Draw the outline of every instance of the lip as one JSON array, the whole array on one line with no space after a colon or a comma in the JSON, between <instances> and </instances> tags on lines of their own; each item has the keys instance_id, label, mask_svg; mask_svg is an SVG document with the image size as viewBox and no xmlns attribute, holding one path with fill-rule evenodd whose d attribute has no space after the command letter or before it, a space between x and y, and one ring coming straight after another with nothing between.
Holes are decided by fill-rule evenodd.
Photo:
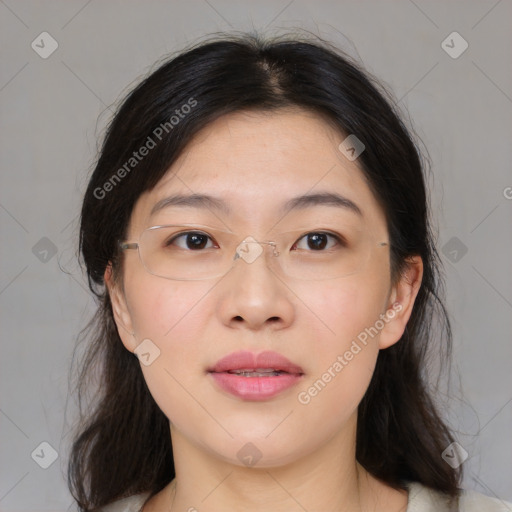
<instances>
[{"instance_id":1,"label":"lip","mask_svg":"<svg viewBox=\"0 0 512 512\"><path fill-rule=\"evenodd\" d=\"M277 352L267 351L256 354L246 351L237 351L219 360L208 372L219 387L225 391L241 399L251 401L263 401L271 398L300 382L304 373L301 367L293 363ZM273 369L284 373L273 376L261 376L249 377L233 374L228 372L239 370L255 370L257 369Z\"/></svg>"}]
</instances>

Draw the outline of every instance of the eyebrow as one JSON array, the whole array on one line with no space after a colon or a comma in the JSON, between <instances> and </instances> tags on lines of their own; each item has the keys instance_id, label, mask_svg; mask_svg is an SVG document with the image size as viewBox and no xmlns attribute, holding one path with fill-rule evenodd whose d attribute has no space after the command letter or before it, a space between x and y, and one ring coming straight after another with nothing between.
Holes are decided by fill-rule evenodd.
<instances>
[{"instance_id":1,"label":"eyebrow","mask_svg":"<svg viewBox=\"0 0 512 512\"><path fill-rule=\"evenodd\" d=\"M330 206L345 209L363 218L363 212L355 202L337 193L329 192L319 192L321 193L306 194L292 198L285 202L280 211L281 214L287 213L293 210L301 210L312 207L319 206ZM165 198L157 202L153 207L150 214L152 215L165 208L170 207L187 207L213 210L229 214L231 211L230 207L220 198L205 194L199 194L195 193L188 195L176 194Z\"/></svg>"}]
</instances>

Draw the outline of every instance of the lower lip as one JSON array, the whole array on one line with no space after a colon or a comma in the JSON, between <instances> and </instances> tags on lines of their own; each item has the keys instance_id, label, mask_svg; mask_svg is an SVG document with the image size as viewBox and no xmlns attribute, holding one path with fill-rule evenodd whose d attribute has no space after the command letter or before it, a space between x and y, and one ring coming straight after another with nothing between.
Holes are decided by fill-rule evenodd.
<instances>
[{"instance_id":1,"label":"lower lip","mask_svg":"<svg viewBox=\"0 0 512 512\"><path fill-rule=\"evenodd\" d=\"M263 401L273 397L295 385L300 381L302 376L298 374L290 374L284 373L276 376L262 377L245 377L238 375L225 372L219 373L209 373L218 385L227 392L244 400L255 401Z\"/></svg>"}]
</instances>

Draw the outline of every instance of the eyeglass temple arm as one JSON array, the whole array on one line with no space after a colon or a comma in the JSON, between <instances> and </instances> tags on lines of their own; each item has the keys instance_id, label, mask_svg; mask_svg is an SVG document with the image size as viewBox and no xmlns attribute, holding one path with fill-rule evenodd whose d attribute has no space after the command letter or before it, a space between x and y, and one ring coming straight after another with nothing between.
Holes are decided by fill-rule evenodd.
<instances>
[{"instance_id":1,"label":"eyeglass temple arm","mask_svg":"<svg viewBox=\"0 0 512 512\"><path fill-rule=\"evenodd\" d=\"M121 242L120 240L119 245L119 246L122 250L131 249L137 249L138 247L138 243L134 242Z\"/></svg>"}]
</instances>

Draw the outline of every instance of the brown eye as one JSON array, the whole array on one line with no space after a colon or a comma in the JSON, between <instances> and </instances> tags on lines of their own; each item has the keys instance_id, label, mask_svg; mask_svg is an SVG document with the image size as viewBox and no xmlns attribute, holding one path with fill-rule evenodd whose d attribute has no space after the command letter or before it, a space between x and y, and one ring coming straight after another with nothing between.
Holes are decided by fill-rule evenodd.
<instances>
[{"instance_id":1,"label":"brown eye","mask_svg":"<svg viewBox=\"0 0 512 512\"><path fill-rule=\"evenodd\" d=\"M333 234L322 232L312 232L305 235L294 244L293 249L297 249L313 251L322 251L325 249L330 249L336 245L336 244L341 242L339 238Z\"/></svg>"},{"instance_id":2,"label":"brown eye","mask_svg":"<svg viewBox=\"0 0 512 512\"><path fill-rule=\"evenodd\" d=\"M212 239L204 233L198 232L187 232L174 237L166 243L166 246L175 245L183 249L192 250L201 250L201 249L213 247L213 245L208 246L208 242Z\"/></svg>"}]
</instances>

